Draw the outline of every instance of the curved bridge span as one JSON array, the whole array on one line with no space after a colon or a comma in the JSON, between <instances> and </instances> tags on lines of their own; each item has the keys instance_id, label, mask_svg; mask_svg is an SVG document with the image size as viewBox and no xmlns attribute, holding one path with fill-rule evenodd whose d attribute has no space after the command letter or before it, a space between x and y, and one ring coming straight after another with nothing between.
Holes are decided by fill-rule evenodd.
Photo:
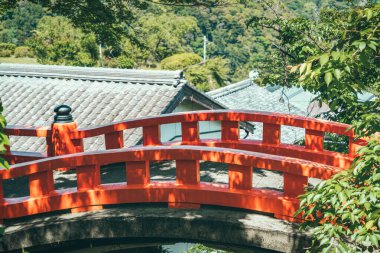
<instances>
[{"instance_id":1,"label":"curved bridge span","mask_svg":"<svg viewBox=\"0 0 380 253\"><path fill-rule=\"evenodd\" d=\"M10 126L6 130L8 135L23 136L32 136L46 138L47 154L38 154L10 151L6 154L6 158L12 163L11 170L0 170L0 182L7 179L24 176L29 178L29 189L30 195L22 198L4 198L1 183L0 200L0 219L6 220L62 210L70 210L74 213L101 209L107 205L142 203L166 203L172 208L198 208L202 205L208 205L239 208L272 214L275 218L291 221L298 221L294 214L299 207L297 196L303 193L309 178L327 179L339 172L349 168L354 158L356 148L363 144L363 140L354 141L355 136L349 125L290 115L248 111L198 111L200 112L182 113L125 121L87 129L78 129L75 122L57 122L46 128L34 128ZM228 164L228 185L201 182L199 161L208 161ZM283 172L284 187L283 191L257 188L252 187L253 168ZM165 160L175 160L176 179L172 181L154 181L150 179L149 162ZM127 182L115 184L100 184L100 166L121 162L125 164ZM53 170L72 169L76 171L77 179L77 187L60 190L54 188ZM281 125L305 128L305 146L300 146L281 143ZM328 151L324 149L324 133L333 133L347 136L349 141L347 154ZM239 139L241 122L263 122L263 139L256 141ZM162 143L160 137L160 124L181 123L182 142ZM212 140L199 139L199 121L221 121L221 138ZM143 146L123 147L123 130L142 127L143 131ZM104 134L106 151L83 152L83 139Z\"/></svg>"}]
</instances>

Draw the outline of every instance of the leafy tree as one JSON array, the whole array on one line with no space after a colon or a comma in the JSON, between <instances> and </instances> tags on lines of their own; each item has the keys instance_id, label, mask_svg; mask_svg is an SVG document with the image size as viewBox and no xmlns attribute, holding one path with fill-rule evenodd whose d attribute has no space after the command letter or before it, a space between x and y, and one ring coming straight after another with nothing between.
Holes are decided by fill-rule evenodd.
<instances>
[{"instance_id":1,"label":"leafy tree","mask_svg":"<svg viewBox=\"0 0 380 253\"><path fill-rule=\"evenodd\" d=\"M306 220L302 227L315 227L312 252L371 252L379 250L380 231L380 207L379 203L380 193L380 141L379 136L373 134L380 130L380 106L379 98L365 103L358 101L358 93L365 91L371 91L377 93L380 87L379 43L380 4L369 4L365 6L355 6L350 8L336 9L326 9L322 11L317 19L298 18L294 19L284 19L279 16L271 19L256 17L251 20L258 28L275 30L277 35L273 43L272 51L277 59L271 67L264 64L261 69L263 74L261 80L264 85L274 83L289 86L296 84L316 94L318 100L327 103L331 110L325 117L347 123L354 124L355 133L360 136L371 138L367 146L361 149L351 169L321 183L301 197L301 214Z\"/></svg>"},{"instance_id":2,"label":"leafy tree","mask_svg":"<svg viewBox=\"0 0 380 253\"><path fill-rule=\"evenodd\" d=\"M26 2L38 3L45 7L49 12L66 17L76 26L80 28L87 33L95 33L97 41L103 44L111 45L117 47L123 36L131 38L135 35L131 29L131 23L136 20L135 14L140 10L145 10L151 5L150 1L140 0L123 1L81 0L30 0ZM194 1L186 0L156 0L154 4L189 6L216 6L222 4L228 0L212 0L202 1L198 0ZM0 13L3 13L10 9L15 7L21 2L25 2L25 0L2 0L0 3Z\"/></svg>"},{"instance_id":3,"label":"leafy tree","mask_svg":"<svg viewBox=\"0 0 380 253\"><path fill-rule=\"evenodd\" d=\"M138 22L139 28L139 39L144 41L144 46L149 53L151 62L159 62L165 58L176 53L187 52L191 52L192 48L188 45L200 35L199 30L195 18L187 16L178 16L171 13L166 13L158 16L149 14L143 16Z\"/></svg>"},{"instance_id":4,"label":"leafy tree","mask_svg":"<svg viewBox=\"0 0 380 253\"><path fill-rule=\"evenodd\" d=\"M228 61L220 57L211 59L204 63L188 67L185 72L186 79L192 84L202 91L207 91L211 90L227 85L227 81L228 79L227 75L229 71L228 65Z\"/></svg>"},{"instance_id":5,"label":"leafy tree","mask_svg":"<svg viewBox=\"0 0 380 253\"><path fill-rule=\"evenodd\" d=\"M9 166L9 165L2 156L6 151L6 147L9 146L9 140L7 136L7 135L4 134L4 130L6 125L6 121L4 116L2 115L3 109L1 99L0 100L0 167L4 168L8 168Z\"/></svg>"},{"instance_id":6,"label":"leafy tree","mask_svg":"<svg viewBox=\"0 0 380 253\"><path fill-rule=\"evenodd\" d=\"M46 16L40 20L40 21L33 37L29 40L28 44L33 50L39 62L46 64L60 64L84 66L94 66L97 62L98 56L96 40L94 35L90 34L85 34L80 30L71 25L67 18L61 17L52 17Z\"/></svg>"},{"instance_id":7,"label":"leafy tree","mask_svg":"<svg viewBox=\"0 0 380 253\"><path fill-rule=\"evenodd\" d=\"M33 30L36 29L38 21L41 19L44 14L44 10L40 5L27 2L20 2L16 7L16 8L8 10L2 17L2 27L0 30L0 42L4 42L11 43L18 45L23 45L26 39L32 36Z\"/></svg>"},{"instance_id":8,"label":"leafy tree","mask_svg":"<svg viewBox=\"0 0 380 253\"><path fill-rule=\"evenodd\" d=\"M198 55L194 53L179 53L181 54L176 54L166 58L161 61L160 65L162 69L169 70L182 70L190 66L201 63L202 62L202 58Z\"/></svg>"}]
</instances>

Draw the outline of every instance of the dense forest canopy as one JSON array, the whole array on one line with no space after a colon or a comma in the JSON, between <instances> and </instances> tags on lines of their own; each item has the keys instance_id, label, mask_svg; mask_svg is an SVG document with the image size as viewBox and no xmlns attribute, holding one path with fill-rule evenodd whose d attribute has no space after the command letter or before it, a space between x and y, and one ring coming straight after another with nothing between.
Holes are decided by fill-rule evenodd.
<instances>
[{"instance_id":1,"label":"dense forest canopy","mask_svg":"<svg viewBox=\"0 0 380 253\"><path fill-rule=\"evenodd\" d=\"M260 68L263 61L268 60L273 46L274 32L247 25L252 17L274 17L278 11L283 18L302 17L312 18L317 16L321 8L348 5L343 1L314 0L280 1L276 2L266 1L237 1L233 0L215 1L95 1L54 1L6 1L1 5L3 13L0 25L0 42L13 44L17 46L28 46L28 48L1 50L0 57L15 54L20 57L33 55L40 62L46 64L60 64L86 66L102 66L125 68L160 68L160 62L166 58L180 53L195 53L203 58L203 36L207 37L207 59L215 58L223 60L222 66L215 71L225 73L223 82L210 78L209 74L215 72L205 65L196 69L202 70L198 79L201 83L193 83L205 91L228 83L246 78L250 70ZM103 49L103 59L92 50L100 45ZM207 80L215 80L216 85L207 86L203 83ZM54 32L57 23L61 23L60 34ZM46 36L51 36L50 40L46 42ZM75 34L79 36L69 36Z\"/></svg>"}]
</instances>

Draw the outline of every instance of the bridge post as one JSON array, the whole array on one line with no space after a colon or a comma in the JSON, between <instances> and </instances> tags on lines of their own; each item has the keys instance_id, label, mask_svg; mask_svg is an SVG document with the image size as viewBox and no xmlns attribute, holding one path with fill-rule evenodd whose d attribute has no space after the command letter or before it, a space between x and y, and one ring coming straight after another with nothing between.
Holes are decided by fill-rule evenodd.
<instances>
[{"instance_id":1,"label":"bridge post","mask_svg":"<svg viewBox=\"0 0 380 253\"><path fill-rule=\"evenodd\" d=\"M149 161L129 161L127 162L126 163L126 171L127 185L145 185L149 183L150 181L150 166Z\"/></svg>"},{"instance_id":2,"label":"bridge post","mask_svg":"<svg viewBox=\"0 0 380 253\"><path fill-rule=\"evenodd\" d=\"M238 141L239 139L240 132L239 121L222 121L221 124L221 137L222 141Z\"/></svg>"},{"instance_id":3,"label":"bridge post","mask_svg":"<svg viewBox=\"0 0 380 253\"><path fill-rule=\"evenodd\" d=\"M306 149L310 149L316 151L323 151L324 149L324 132L322 131L318 131L314 130L306 129L305 136L305 145Z\"/></svg>"},{"instance_id":4,"label":"bridge post","mask_svg":"<svg viewBox=\"0 0 380 253\"><path fill-rule=\"evenodd\" d=\"M350 157L355 157L356 155L357 150L361 147L367 145L367 143L363 140L355 140L355 137L351 137L350 136L349 141L348 153Z\"/></svg>"},{"instance_id":5,"label":"bridge post","mask_svg":"<svg viewBox=\"0 0 380 253\"><path fill-rule=\"evenodd\" d=\"M252 184L253 174L252 167L248 166L236 165L229 164L231 165L228 165L229 179L229 189L244 190L251 190L252 188Z\"/></svg>"},{"instance_id":6,"label":"bridge post","mask_svg":"<svg viewBox=\"0 0 380 253\"><path fill-rule=\"evenodd\" d=\"M54 121L51 127L52 136L51 137L51 147L49 147L50 154L47 155L51 156L56 156L75 153L83 152L83 139L73 139L70 137L71 133L77 131L78 126L76 122L74 122L71 113L72 109L66 105L60 105L55 107L54 111L56 114L54 117Z\"/></svg>"},{"instance_id":7,"label":"bridge post","mask_svg":"<svg viewBox=\"0 0 380 253\"><path fill-rule=\"evenodd\" d=\"M183 122L181 123L182 137L182 142L186 144L195 144L199 142L199 122L197 121L193 122Z\"/></svg>"},{"instance_id":8,"label":"bridge post","mask_svg":"<svg viewBox=\"0 0 380 253\"><path fill-rule=\"evenodd\" d=\"M105 146L107 150L110 149L114 149L123 148L124 146L124 144L123 131L115 131L117 132L113 132L105 134Z\"/></svg>"},{"instance_id":9,"label":"bridge post","mask_svg":"<svg viewBox=\"0 0 380 253\"><path fill-rule=\"evenodd\" d=\"M200 165L199 160L176 160L176 184L186 186L192 185L190 186L195 186L200 184ZM196 209L200 208L200 204L186 202L187 195L181 195L174 193L169 197L169 202L168 204L169 208L191 208Z\"/></svg>"},{"instance_id":10,"label":"bridge post","mask_svg":"<svg viewBox=\"0 0 380 253\"><path fill-rule=\"evenodd\" d=\"M154 125L150 126L144 126L143 129L143 145L146 146L152 146L161 145L161 140L160 129L159 125Z\"/></svg>"},{"instance_id":11,"label":"bridge post","mask_svg":"<svg viewBox=\"0 0 380 253\"><path fill-rule=\"evenodd\" d=\"M54 190L54 183L53 172L52 170L48 170L46 171L40 172L30 175L29 176L29 185L30 195L32 198L35 197L46 196L53 192Z\"/></svg>"},{"instance_id":12,"label":"bridge post","mask_svg":"<svg viewBox=\"0 0 380 253\"><path fill-rule=\"evenodd\" d=\"M262 142L265 144L276 145L280 145L281 141L281 125L265 123L263 125L263 138Z\"/></svg>"}]
</instances>

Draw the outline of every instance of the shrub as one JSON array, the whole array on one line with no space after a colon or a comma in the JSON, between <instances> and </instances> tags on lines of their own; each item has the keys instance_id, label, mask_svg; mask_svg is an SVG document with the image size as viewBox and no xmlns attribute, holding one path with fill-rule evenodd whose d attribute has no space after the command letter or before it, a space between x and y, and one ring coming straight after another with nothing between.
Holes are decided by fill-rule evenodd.
<instances>
[{"instance_id":1,"label":"shrub","mask_svg":"<svg viewBox=\"0 0 380 253\"><path fill-rule=\"evenodd\" d=\"M128 57L124 55L119 56L116 60L118 69L119 68L121 68L130 69L134 67L135 63L133 60Z\"/></svg>"},{"instance_id":2,"label":"shrub","mask_svg":"<svg viewBox=\"0 0 380 253\"><path fill-rule=\"evenodd\" d=\"M29 47L25 46L21 46L16 48L15 47L14 55L16 58L25 57L33 57L33 54Z\"/></svg>"},{"instance_id":3,"label":"shrub","mask_svg":"<svg viewBox=\"0 0 380 253\"><path fill-rule=\"evenodd\" d=\"M202 60L202 58L198 55L194 53L179 53L181 54L176 54L166 58L161 61L161 68L167 70L174 70L183 69L192 65L199 64Z\"/></svg>"},{"instance_id":4,"label":"shrub","mask_svg":"<svg viewBox=\"0 0 380 253\"><path fill-rule=\"evenodd\" d=\"M11 43L0 43L0 51L8 50L12 52L11 54L13 54L14 51L16 47L16 45Z\"/></svg>"},{"instance_id":5,"label":"shrub","mask_svg":"<svg viewBox=\"0 0 380 253\"><path fill-rule=\"evenodd\" d=\"M205 64L199 65L191 66L185 71L185 75L187 79L192 84L202 91L207 91L219 88L227 84L227 75L230 70L228 66L228 61L220 57L219 57L208 60Z\"/></svg>"},{"instance_id":6,"label":"shrub","mask_svg":"<svg viewBox=\"0 0 380 253\"><path fill-rule=\"evenodd\" d=\"M13 52L10 50L0 50L0 57L8 57L12 56Z\"/></svg>"}]
</instances>

